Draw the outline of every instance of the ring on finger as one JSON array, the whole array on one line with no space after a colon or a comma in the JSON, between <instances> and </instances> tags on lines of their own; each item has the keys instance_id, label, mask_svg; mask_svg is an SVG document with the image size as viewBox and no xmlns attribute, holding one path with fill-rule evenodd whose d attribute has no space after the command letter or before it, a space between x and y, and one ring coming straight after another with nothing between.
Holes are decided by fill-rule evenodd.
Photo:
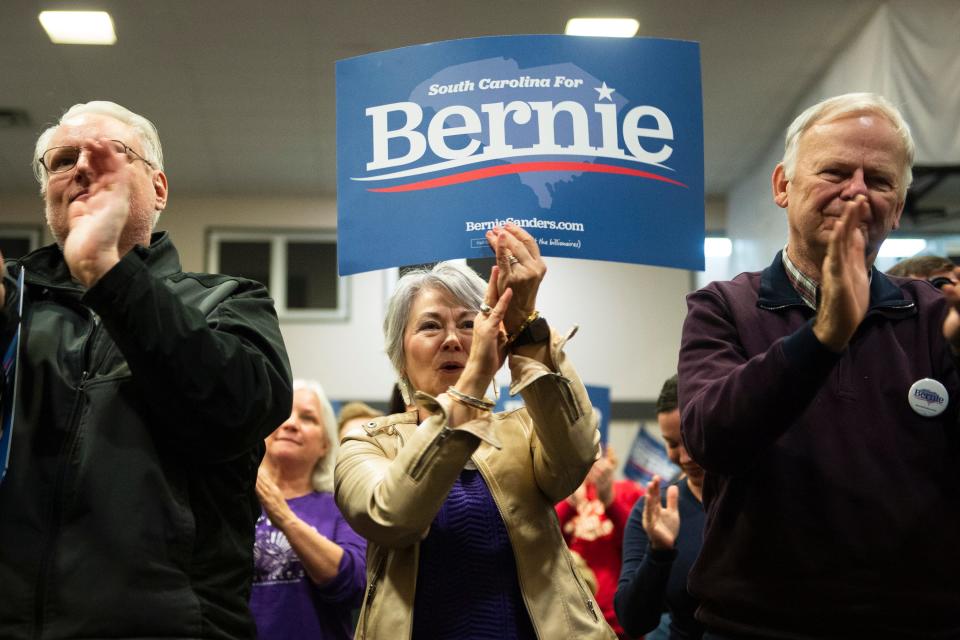
<instances>
[{"instance_id":1,"label":"ring on finger","mask_svg":"<svg viewBox=\"0 0 960 640\"><path fill-rule=\"evenodd\" d=\"M492 307L485 302L482 302L479 308L480 312L484 314L485 315L489 315L492 310Z\"/></svg>"},{"instance_id":2,"label":"ring on finger","mask_svg":"<svg viewBox=\"0 0 960 640\"><path fill-rule=\"evenodd\" d=\"M517 257L511 254L507 255L507 260L510 265L514 265L519 263L520 261Z\"/></svg>"}]
</instances>

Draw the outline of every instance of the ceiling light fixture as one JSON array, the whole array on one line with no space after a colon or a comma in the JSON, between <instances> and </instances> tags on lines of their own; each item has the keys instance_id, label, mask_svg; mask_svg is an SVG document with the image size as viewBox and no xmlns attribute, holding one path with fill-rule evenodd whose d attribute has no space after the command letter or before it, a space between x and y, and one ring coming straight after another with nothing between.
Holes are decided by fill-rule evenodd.
<instances>
[{"instance_id":1,"label":"ceiling light fixture","mask_svg":"<svg viewBox=\"0 0 960 640\"><path fill-rule=\"evenodd\" d=\"M565 35L594 36L617 37L632 37L637 34L640 25L638 20L625 18L573 18L567 21Z\"/></svg>"},{"instance_id":2,"label":"ceiling light fixture","mask_svg":"<svg viewBox=\"0 0 960 640\"><path fill-rule=\"evenodd\" d=\"M44 11L39 14L39 20L52 42L58 44L111 45L117 42L112 19L107 12L99 11Z\"/></svg>"}]
</instances>

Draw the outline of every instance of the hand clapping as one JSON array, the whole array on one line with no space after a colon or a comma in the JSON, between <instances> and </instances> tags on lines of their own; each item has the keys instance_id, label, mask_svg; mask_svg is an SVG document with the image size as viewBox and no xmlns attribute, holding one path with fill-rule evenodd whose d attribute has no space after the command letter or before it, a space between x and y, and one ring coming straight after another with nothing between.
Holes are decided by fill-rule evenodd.
<instances>
[{"instance_id":1,"label":"hand clapping","mask_svg":"<svg viewBox=\"0 0 960 640\"><path fill-rule=\"evenodd\" d=\"M954 354L960 354L960 286L953 284L946 284L941 287L941 291L950 305L950 310L945 318L942 331Z\"/></svg>"},{"instance_id":2,"label":"hand clapping","mask_svg":"<svg viewBox=\"0 0 960 640\"><path fill-rule=\"evenodd\" d=\"M817 338L834 352L842 351L865 316L869 303L869 284L865 256L866 239L860 227L862 221L869 212L869 205L866 196L860 195L846 203L842 217L836 223L832 231L822 269L821 297L814 329Z\"/></svg>"},{"instance_id":3,"label":"hand clapping","mask_svg":"<svg viewBox=\"0 0 960 640\"><path fill-rule=\"evenodd\" d=\"M296 517L285 500L282 492L262 465L258 471L255 487L257 496L267 515L274 527L283 530L291 517Z\"/></svg>"},{"instance_id":4,"label":"hand clapping","mask_svg":"<svg viewBox=\"0 0 960 640\"><path fill-rule=\"evenodd\" d=\"M536 239L520 227L508 223L506 226L488 231L486 237L490 246L496 252L497 266L497 275L491 275L491 280L496 280L498 291L502 294L508 288L513 289L513 301L503 321L508 334L516 332L536 308L537 292L546 272L547 268L540 254Z\"/></svg>"},{"instance_id":5,"label":"hand clapping","mask_svg":"<svg viewBox=\"0 0 960 640\"><path fill-rule=\"evenodd\" d=\"M476 314L473 327L473 340L467 366L473 365L477 373L487 378L486 386L502 365L506 356L506 335L502 328L505 316L509 311L514 294L510 287L499 293L497 283L498 267L494 266L492 271L484 301L486 311L482 310Z\"/></svg>"},{"instance_id":6,"label":"hand clapping","mask_svg":"<svg viewBox=\"0 0 960 640\"><path fill-rule=\"evenodd\" d=\"M130 213L130 173L140 169L128 162L126 155L113 148L108 141L91 139L84 142L83 149L87 155L85 174L90 178L85 192L68 206L72 221L71 228L63 247L64 257L72 273L84 286L89 287L96 283L100 277L120 260L119 245L120 239Z\"/></svg>"},{"instance_id":7,"label":"hand clapping","mask_svg":"<svg viewBox=\"0 0 960 640\"><path fill-rule=\"evenodd\" d=\"M642 525L650 541L651 549L673 549L679 532L680 520L678 504L679 491L676 485L667 488L666 507L661 506L660 491L661 480L659 476L654 476L647 486L642 519Z\"/></svg>"}]
</instances>

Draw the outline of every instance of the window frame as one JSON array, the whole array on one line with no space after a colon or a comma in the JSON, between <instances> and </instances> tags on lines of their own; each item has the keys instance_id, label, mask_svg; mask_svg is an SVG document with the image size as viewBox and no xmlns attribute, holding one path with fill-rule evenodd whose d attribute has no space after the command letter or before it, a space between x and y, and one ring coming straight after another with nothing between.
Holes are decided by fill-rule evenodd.
<instances>
[{"instance_id":1,"label":"window frame","mask_svg":"<svg viewBox=\"0 0 960 640\"><path fill-rule=\"evenodd\" d=\"M21 240L26 239L29 245L28 254L41 246L42 236L42 227L29 225L5 224L0 224L0 238L14 239ZM4 259L10 259L12 256L4 256Z\"/></svg>"},{"instance_id":2,"label":"window frame","mask_svg":"<svg viewBox=\"0 0 960 640\"><path fill-rule=\"evenodd\" d=\"M287 248L290 243L313 242L323 242L337 244L336 230L299 229L257 229L213 228L207 230L207 269L211 272L220 272L220 243L224 241L265 242L270 244L270 283L264 283L273 299L278 316L281 321L305 322L344 322L349 320L350 290L348 279L335 273L337 284L337 307L333 309L287 309Z\"/></svg>"}]
</instances>

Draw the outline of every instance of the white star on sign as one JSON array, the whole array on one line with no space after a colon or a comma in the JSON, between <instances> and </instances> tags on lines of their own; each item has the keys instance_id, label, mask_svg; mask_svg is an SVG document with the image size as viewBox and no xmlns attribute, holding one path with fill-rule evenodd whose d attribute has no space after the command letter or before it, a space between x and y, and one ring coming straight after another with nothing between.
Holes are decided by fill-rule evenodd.
<instances>
[{"instance_id":1,"label":"white star on sign","mask_svg":"<svg viewBox=\"0 0 960 640\"><path fill-rule=\"evenodd\" d=\"M612 102L611 94L616 90L607 86L604 80L601 87L596 87L594 90L598 92L599 96L599 100L607 99Z\"/></svg>"}]
</instances>

